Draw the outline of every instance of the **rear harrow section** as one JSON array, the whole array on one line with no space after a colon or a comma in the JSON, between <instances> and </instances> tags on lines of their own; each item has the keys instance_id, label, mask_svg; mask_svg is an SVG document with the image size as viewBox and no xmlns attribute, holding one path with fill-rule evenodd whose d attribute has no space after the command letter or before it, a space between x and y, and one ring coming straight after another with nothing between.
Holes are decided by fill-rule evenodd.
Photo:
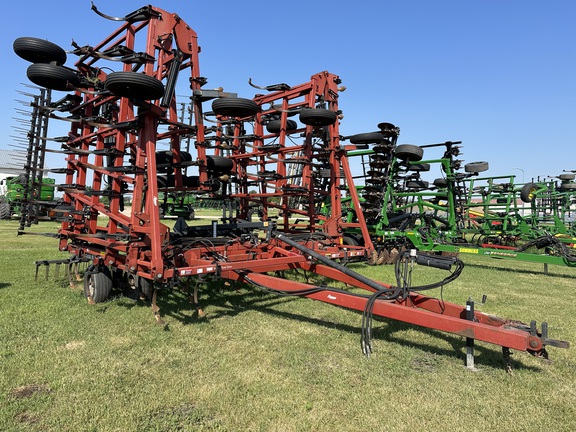
<instances>
[{"instance_id":1,"label":"rear harrow section","mask_svg":"<svg viewBox=\"0 0 576 432\"><path fill-rule=\"evenodd\" d=\"M156 301L157 289L175 287L194 288L191 298L200 314L197 291L205 277L243 282L284 295L297 295L364 312L363 352L370 353L372 315L391 318L539 355L545 353L545 345L566 346L528 327L521 328L501 319L478 313L467 319L464 308L422 295L406 284L388 285L365 278L342 265L347 261L367 258L375 252L365 218L382 211L366 189L363 204L355 186L347 154L373 145L370 167L372 184L377 185L388 175L399 130L389 123L380 123L378 132L358 135L344 143L340 134L339 77L326 71L312 75L309 81L296 85L253 86L265 92L247 100L232 93L202 88L208 82L199 72L197 34L176 15L148 5L119 20L125 23L108 37L94 46L73 46L78 58L73 68L64 67L61 56L47 65L37 59L52 58L61 52L52 46L32 44L16 53L36 65L30 78L49 89L67 92L61 99L38 106L41 115L70 123L68 136L44 142L59 142L60 149L45 147L43 151L64 154L65 181L57 187L63 194L63 221L58 234L60 250L69 252L73 258L66 264L87 263L84 273L84 292L89 302L104 301L113 287L122 286L129 295L150 299L158 322L163 323ZM209 224L189 226L181 216L172 227L161 221L162 205L160 196L193 195L197 201L217 202L223 217ZM304 270L367 291L366 295L283 279L270 274L288 270ZM176 81L190 83L189 122L178 116ZM419 160L414 148L400 148L410 164ZM404 251L396 251L395 260L398 266L410 259ZM432 262L447 269L456 263ZM356 237L343 235L351 229ZM39 262L37 268L51 262Z\"/></svg>"}]
</instances>

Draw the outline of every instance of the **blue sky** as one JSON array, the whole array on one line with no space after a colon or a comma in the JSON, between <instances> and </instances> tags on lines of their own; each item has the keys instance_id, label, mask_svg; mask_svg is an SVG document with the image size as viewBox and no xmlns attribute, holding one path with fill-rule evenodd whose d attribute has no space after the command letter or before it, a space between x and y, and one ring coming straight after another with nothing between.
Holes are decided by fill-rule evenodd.
<instances>
[{"instance_id":1,"label":"blue sky","mask_svg":"<svg viewBox=\"0 0 576 432\"><path fill-rule=\"evenodd\" d=\"M575 152L576 136L576 2L569 0L540 1L524 0L431 0L309 1L293 0L288 2L254 1L179 1L159 0L150 4L178 14L198 33L201 48L200 71L209 81L207 88L220 87L250 99L258 91L247 84L249 77L260 86L282 82L293 85L308 81L311 75L324 70L339 75L347 89L340 97L340 108L345 112L340 131L344 135L373 131L380 122L391 122L401 128L399 143L422 144L462 140L464 162L489 161L491 176L517 174L518 180L557 175L564 170L576 170ZM79 45L96 44L118 27L118 23L102 19L90 10L90 0L46 1L29 0L4 4L4 19L0 32L2 103L0 107L0 149L7 149L12 140L17 93L24 88L28 63L13 54L12 43L17 37L30 36L48 39L68 50L73 38ZM129 0L115 1L95 0L96 6L107 15L122 16L150 3ZM68 66L75 60L69 55Z\"/></svg>"}]
</instances>

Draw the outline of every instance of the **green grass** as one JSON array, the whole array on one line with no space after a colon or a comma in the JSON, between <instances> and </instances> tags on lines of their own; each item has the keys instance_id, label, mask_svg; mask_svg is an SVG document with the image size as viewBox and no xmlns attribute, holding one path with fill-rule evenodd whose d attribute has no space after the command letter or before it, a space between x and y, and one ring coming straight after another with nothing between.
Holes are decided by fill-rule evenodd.
<instances>
[{"instance_id":1,"label":"green grass","mask_svg":"<svg viewBox=\"0 0 576 432\"><path fill-rule=\"evenodd\" d=\"M375 352L369 360L362 356L359 345L361 314L306 299L278 297L243 287L210 283L202 289L202 302L207 318L199 318L180 291L166 292L158 299L167 327L156 326L150 306L118 295L106 303L87 305L80 285L71 288L65 279L34 282L34 260L61 258L55 239L32 235L16 236L17 221L0 221L0 339L0 431L465 431L505 430L510 431L576 431L576 363L572 350L550 349L550 363L516 351L513 356L514 374L506 374L499 347L478 342L476 346L478 373L469 372L464 366L465 343L463 338L387 320L375 320ZM549 321L551 337L576 341L575 269L551 266L549 275L543 274L541 265L463 255L466 266L460 278L443 289L443 298L463 305L469 296L478 301L486 293L488 300L481 310L511 319ZM392 283L392 266L370 267L354 263L353 268L373 278ZM445 272L418 267L413 281L417 284L445 277ZM57 225L47 223L32 227L35 232L55 232ZM430 293L439 297L439 289Z\"/></svg>"}]
</instances>

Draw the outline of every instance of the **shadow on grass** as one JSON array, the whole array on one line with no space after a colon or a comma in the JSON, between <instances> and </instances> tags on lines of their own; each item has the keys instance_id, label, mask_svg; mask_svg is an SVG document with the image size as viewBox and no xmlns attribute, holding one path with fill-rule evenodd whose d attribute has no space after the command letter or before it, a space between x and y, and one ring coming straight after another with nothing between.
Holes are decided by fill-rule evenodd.
<instances>
[{"instance_id":1,"label":"shadow on grass","mask_svg":"<svg viewBox=\"0 0 576 432\"><path fill-rule=\"evenodd\" d=\"M390 320L381 320L388 324L382 327L375 328L373 332L375 336L384 341L414 347L420 350L443 356L457 358L464 362L466 357L466 341L464 338L432 329L416 326L402 322ZM474 348L475 362L477 366L488 366L498 368L505 368L508 363L513 370L523 369L533 371L541 371L542 369L538 367L524 365L521 361L509 358L507 363L504 359L503 353L498 351L499 346L495 345L485 346L476 344ZM433 338L444 340L452 346L452 349L443 348L430 344L412 341L407 342L395 333L414 329Z\"/></svg>"},{"instance_id":2,"label":"shadow on grass","mask_svg":"<svg viewBox=\"0 0 576 432\"><path fill-rule=\"evenodd\" d=\"M358 326L352 326L313 318L294 312L278 310L276 306L298 301L300 297L282 297L269 293L254 290L244 287L241 292L234 289L227 290L217 289L202 297L203 301L209 303L211 310L206 318L199 317L196 313L186 294L180 291L165 292L158 300L161 314L164 318L173 318L185 324L190 324L206 321L216 320L222 317L233 317L249 310L256 311L274 316L303 322L331 330L357 334L359 343L361 331L360 325L361 317L358 312ZM373 342L377 346L379 342L413 347L419 350L444 357L453 358L461 362L465 361L466 340L462 337L437 330L425 328L402 322L379 317L375 317L373 332L375 337ZM475 357L476 365L502 369L506 367L506 363L498 345L485 346L477 344L475 348ZM409 330L415 330L430 337L431 343L408 341L398 334ZM524 365L521 361L509 357L508 364L514 369L524 369L534 371L542 371L537 367ZM452 348L443 348L434 343L434 339L439 339L448 343ZM142 302L134 302L123 305L129 307L146 304ZM377 327L376 322L385 323ZM360 342L358 348L360 354Z\"/></svg>"},{"instance_id":3,"label":"shadow on grass","mask_svg":"<svg viewBox=\"0 0 576 432\"><path fill-rule=\"evenodd\" d=\"M0 282L0 289L9 287L12 285L9 283Z\"/></svg>"}]
</instances>

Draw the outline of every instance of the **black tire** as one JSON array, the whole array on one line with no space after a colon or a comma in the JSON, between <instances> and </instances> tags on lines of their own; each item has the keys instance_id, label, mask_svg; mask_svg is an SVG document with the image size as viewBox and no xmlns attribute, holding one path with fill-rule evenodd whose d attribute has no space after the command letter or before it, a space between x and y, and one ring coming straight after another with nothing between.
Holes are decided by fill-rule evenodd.
<instances>
[{"instance_id":1,"label":"black tire","mask_svg":"<svg viewBox=\"0 0 576 432\"><path fill-rule=\"evenodd\" d=\"M165 151L159 151L155 153L156 164L161 165L168 164L172 164L172 152L169 150ZM188 152L184 151L180 153L180 158L182 162L188 162L192 160L192 155Z\"/></svg>"},{"instance_id":2,"label":"black tire","mask_svg":"<svg viewBox=\"0 0 576 432\"><path fill-rule=\"evenodd\" d=\"M421 163L419 164L412 164L408 166L408 170L414 172L426 172L430 171L430 164L426 163Z\"/></svg>"},{"instance_id":3,"label":"black tire","mask_svg":"<svg viewBox=\"0 0 576 432\"><path fill-rule=\"evenodd\" d=\"M217 173L228 173L232 171L234 164L232 160L228 158L222 156L212 155L207 155L206 158L207 168L211 171Z\"/></svg>"},{"instance_id":4,"label":"black tire","mask_svg":"<svg viewBox=\"0 0 576 432\"><path fill-rule=\"evenodd\" d=\"M84 294L87 299L97 303L104 302L109 296L112 290L112 279L110 271L107 267L102 267L101 271L97 271L93 273L88 271L84 275Z\"/></svg>"},{"instance_id":5,"label":"black tire","mask_svg":"<svg viewBox=\"0 0 576 432\"><path fill-rule=\"evenodd\" d=\"M67 61L67 56L65 50L59 46L46 40L32 37L19 37L13 43L13 50L18 56L32 63L50 63L54 62L59 65L63 65Z\"/></svg>"},{"instance_id":6,"label":"black tire","mask_svg":"<svg viewBox=\"0 0 576 432\"><path fill-rule=\"evenodd\" d=\"M490 168L488 162L481 161L483 162L474 162L466 164L465 164L464 168L465 172L470 173L478 173L486 171Z\"/></svg>"},{"instance_id":7,"label":"black tire","mask_svg":"<svg viewBox=\"0 0 576 432\"><path fill-rule=\"evenodd\" d=\"M320 108L306 108L301 111L299 117L300 122L306 125L314 126L318 127L327 126L334 124L338 118L337 113L326 109Z\"/></svg>"},{"instance_id":8,"label":"black tire","mask_svg":"<svg viewBox=\"0 0 576 432\"><path fill-rule=\"evenodd\" d=\"M251 99L235 98L221 98L213 100L212 104L212 110L216 115L241 118L252 117L260 111L260 106Z\"/></svg>"},{"instance_id":9,"label":"black tire","mask_svg":"<svg viewBox=\"0 0 576 432\"><path fill-rule=\"evenodd\" d=\"M152 281L139 276L135 276L137 288L140 292L146 299L151 300L153 295L154 289L154 282Z\"/></svg>"},{"instance_id":10,"label":"black tire","mask_svg":"<svg viewBox=\"0 0 576 432\"><path fill-rule=\"evenodd\" d=\"M184 179L184 186L194 188L198 188L200 185L199 176L186 176Z\"/></svg>"},{"instance_id":11,"label":"black tire","mask_svg":"<svg viewBox=\"0 0 576 432\"><path fill-rule=\"evenodd\" d=\"M81 81L80 76L75 72L62 66L54 64L40 63L30 64L27 70L27 76L30 81L39 86L54 90L63 91L67 91L79 86Z\"/></svg>"},{"instance_id":12,"label":"black tire","mask_svg":"<svg viewBox=\"0 0 576 432\"><path fill-rule=\"evenodd\" d=\"M383 134L379 132L372 132L370 133L362 133L353 135L348 138L352 144L378 144L382 142L384 138Z\"/></svg>"},{"instance_id":13,"label":"black tire","mask_svg":"<svg viewBox=\"0 0 576 432\"><path fill-rule=\"evenodd\" d=\"M158 176L157 177L157 184L158 188L162 188L173 187L175 186L175 177L172 175L160 175Z\"/></svg>"},{"instance_id":14,"label":"black tire","mask_svg":"<svg viewBox=\"0 0 576 432\"><path fill-rule=\"evenodd\" d=\"M444 188L448 186L448 182L447 179L443 178L436 178L433 182L434 186L435 186L438 188Z\"/></svg>"},{"instance_id":15,"label":"black tire","mask_svg":"<svg viewBox=\"0 0 576 432\"><path fill-rule=\"evenodd\" d=\"M164 94L164 86L162 82L154 77L139 73L133 72L112 72L107 77L105 83L105 88L113 94L120 97L133 98L147 100L153 100L160 99Z\"/></svg>"},{"instance_id":16,"label":"black tire","mask_svg":"<svg viewBox=\"0 0 576 432\"><path fill-rule=\"evenodd\" d=\"M508 199L506 198L497 198L496 201L497 204L504 204L508 203Z\"/></svg>"},{"instance_id":17,"label":"black tire","mask_svg":"<svg viewBox=\"0 0 576 432\"><path fill-rule=\"evenodd\" d=\"M280 132L282 128L282 124L281 120L277 119L279 120L273 120L267 123L266 128L266 130L270 133L280 133ZM289 132L297 129L297 122L293 120L289 119L288 119L286 123L286 129L285 127L286 132Z\"/></svg>"},{"instance_id":18,"label":"black tire","mask_svg":"<svg viewBox=\"0 0 576 432\"><path fill-rule=\"evenodd\" d=\"M567 173L565 174L561 174L557 177L561 180L564 181L570 181L576 179L576 174L571 173Z\"/></svg>"},{"instance_id":19,"label":"black tire","mask_svg":"<svg viewBox=\"0 0 576 432\"><path fill-rule=\"evenodd\" d=\"M537 184L533 183L526 183L522 188L520 192L520 197L522 201L526 203L530 203L536 198L536 194L535 193L538 189L539 188Z\"/></svg>"},{"instance_id":20,"label":"black tire","mask_svg":"<svg viewBox=\"0 0 576 432\"><path fill-rule=\"evenodd\" d=\"M429 188L429 184L427 181L417 180L414 180L406 182L406 188L411 189L425 189Z\"/></svg>"},{"instance_id":21,"label":"black tire","mask_svg":"<svg viewBox=\"0 0 576 432\"><path fill-rule=\"evenodd\" d=\"M186 217L186 220L194 220L195 218L195 211L194 209L190 209Z\"/></svg>"},{"instance_id":22,"label":"black tire","mask_svg":"<svg viewBox=\"0 0 576 432\"><path fill-rule=\"evenodd\" d=\"M411 161L409 162L419 161L422 159L424 151L421 147L414 145L406 144L402 144L395 147L395 154L398 159L405 161Z\"/></svg>"},{"instance_id":23,"label":"black tire","mask_svg":"<svg viewBox=\"0 0 576 432\"><path fill-rule=\"evenodd\" d=\"M562 183L560 186L560 190L569 190L571 191L576 189L576 183Z\"/></svg>"},{"instance_id":24,"label":"black tire","mask_svg":"<svg viewBox=\"0 0 576 432\"><path fill-rule=\"evenodd\" d=\"M360 242L356 235L350 234L344 234L342 240L344 245L355 246L359 246Z\"/></svg>"},{"instance_id":25,"label":"black tire","mask_svg":"<svg viewBox=\"0 0 576 432\"><path fill-rule=\"evenodd\" d=\"M11 208L9 203L7 202L0 202L0 219L9 219L11 216Z\"/></svg>"}]
</instances>

